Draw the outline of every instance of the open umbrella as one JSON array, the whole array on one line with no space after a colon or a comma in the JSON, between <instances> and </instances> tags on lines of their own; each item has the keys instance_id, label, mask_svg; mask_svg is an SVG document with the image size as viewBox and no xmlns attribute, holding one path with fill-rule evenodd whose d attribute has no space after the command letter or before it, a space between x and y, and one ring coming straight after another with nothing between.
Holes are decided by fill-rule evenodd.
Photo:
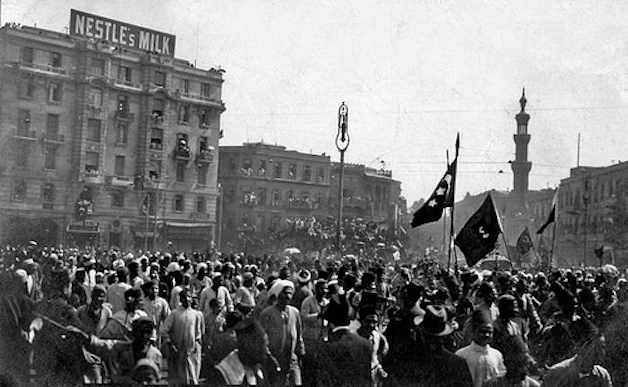
<instances>
[{"instance_id":1,"label":"open umbrella","mask_svg":"<svg viewBox=\"0 0 628 387\"><path fill-rule=\"evenodd\" d=\"M288 248L287 248L283 251L283 255L290 255L301 254L301 252L298 248L292 247Z\"/></svg>"}]
</instances>

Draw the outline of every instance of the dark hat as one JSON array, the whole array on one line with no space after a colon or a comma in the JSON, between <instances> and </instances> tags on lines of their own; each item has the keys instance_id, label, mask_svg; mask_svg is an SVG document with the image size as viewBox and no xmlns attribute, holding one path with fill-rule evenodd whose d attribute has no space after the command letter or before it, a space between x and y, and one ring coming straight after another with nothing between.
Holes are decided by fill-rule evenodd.
<instances>
[{"instance_id":1,"label":"dark hat","mask_svg":"<svg viewBox=\"0 0 628 387\"><path fill-rule=\"evenodd\" d=\"M303 269L298 272L298 281L302 283L306 283L310 281L311 279L311 274L308 270L304 269Z\"/></svg>"},{"instance_id":2,"label":"dark hat","mask_svg":"<svg viewBox=\"0 0 628 387\"><path fill-rule=\"evenodd\" d=\"M152 289L154 285L154 284L151 280L140 285L140 287L144 292L148 291L148 289Z\"/></svg>"},{"instance_id":3,"label":"dark hat","mask_svg":"<svg viewBox=\"0 0 628 387\"><path fill-rule=\"evenodd\" d=\"M102 285L98 284L100 285L95 285L92 291L92 295L93 295L98 292L100 292L104 294L106 294L106 288Z\"/></svg>"},{"instance_id":4,"label":"dark hat","mask_svg":"<svg viewBox=\"0 0 628 387\"><path fill-rule=\"evenodd\" d=\"M344 294L337 297L332 297L329 304L322 314L322 317L335 326L349 326L353 312L353 310L346 298Z\"/></svg>"},{"instance_id":5,"label":"dark hat","mask_svg":"<svg viewBox=\"0 0 628 387\"><path fill-rule=\"evenodd\" d=\"M517 301L514 296L513 296L509 294L505 294L505 295L500 296L497 301L497 305L500 312L509 308L511 309L517 306Z\"/></svg>"},{"instance_id":6,"label":"dark hat","mask_svg":"<svg viewBox=\"0 0 628 387\"><path fill-rule=\"evenodd\" d=\"M141 292L139 289L131 288L127 290L126 290L124 294L125 301L131 298L136 299L142 298L141 297Z\"/></svg>"},{"instance_id":7,"label":"dark hat","mask_svg":"<svg viewBox=\"0 0 628 387\"><path fill-rule=\"evenodd\" d=\"M475 328L479 327L482 325L488 324L492 324L493 322L490 311L485 309L478 309L474 310L471 318L472 326Z\"/></svg>"},{"instance_id":8,"label":"dark hat","mask_svg":"<svg viewBox=\"0 0 628 387\"><path fill-rule=\"evenodd\" d=\"M433 336L445 336L451 334L454 330L453 325L448 321L446 309L442 306L438 305L428 305L425 310L425 313L419 327L423 333Z\"/></svg>"}]
</instances>

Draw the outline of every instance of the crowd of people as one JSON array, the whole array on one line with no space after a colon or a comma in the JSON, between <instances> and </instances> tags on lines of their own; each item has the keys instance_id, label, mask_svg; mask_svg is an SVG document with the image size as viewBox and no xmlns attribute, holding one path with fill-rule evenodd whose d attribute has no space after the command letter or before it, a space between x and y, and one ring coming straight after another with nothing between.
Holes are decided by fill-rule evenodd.
<instances>
[{"instance_id":1,"label":"crowd of people","mask_svg":"<svg viewBox=\"0 0 628 387\"><path fill-rule=\"evenodd\" d=\"M332 257L276 266L245 253L224 256L217 252L184 254L180 252L81 251L77 249L39 248L35 242L23 247L7 247L0 252L0 322L4 340L0 340L0 385L23 386L74 386L86 384L204 386L245 385L290 386L607 386L628 384L624 355L628 350L626 312L628 289L626 275L612 265L586 269L556 269L546 272L447 270L432 262L403 263L392 259L378 259L365 266L354 256Z\"/></svg>"}]
</instances>

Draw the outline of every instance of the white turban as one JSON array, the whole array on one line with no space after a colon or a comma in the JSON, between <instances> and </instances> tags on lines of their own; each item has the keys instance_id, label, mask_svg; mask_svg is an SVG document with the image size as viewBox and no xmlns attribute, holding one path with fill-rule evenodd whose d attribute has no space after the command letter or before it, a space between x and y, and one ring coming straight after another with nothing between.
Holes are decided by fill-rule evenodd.
<instances>
[{"instance_id":1,"label":"white turban","mask_svg":"<svg viewBox=\"0 0 628 387\"><path fill-rule=\"evenodd\" d=\"M293 281L277 279L273 284L268 292L269 296L275 295L273 296L278 297L285 287L291 287L294 291L295 287Z\"/></svg>"}]
</instances>

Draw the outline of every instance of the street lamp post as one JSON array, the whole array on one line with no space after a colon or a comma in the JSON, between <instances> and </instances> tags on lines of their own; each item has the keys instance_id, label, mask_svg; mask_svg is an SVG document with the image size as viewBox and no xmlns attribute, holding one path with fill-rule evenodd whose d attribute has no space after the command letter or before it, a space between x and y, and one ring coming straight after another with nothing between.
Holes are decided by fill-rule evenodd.
<instances>
[{"instance_id":1,"label":"street lamp post","mask_svg":"<svg viewBox=\"0 0 628 387\"><path fill-rule=\"evenodd\" d=\"M222 222L223 214L222 216L223 208L223 188L221 184L218 184L218 195L219 205L218 210L217 233L217 251L221 251L222 228Z\"/></svg>"},{"instance_id":2,"label":"street lamp post","mask_svg":"<svg viewBox=\"0 0 628 387\"><path fill-rule=\"evenodd\" d=\"M339 195L338 193L339 200L338 209L337 232L337 248L340 253L342 245L341 236L343 206L344 164L344 154L348 147L350 141L348 131L348 108L343 101L338 112L338 132L335 140L335 144L340 154L340 165L339 188Z\"/></svg>"}]
</instances>

